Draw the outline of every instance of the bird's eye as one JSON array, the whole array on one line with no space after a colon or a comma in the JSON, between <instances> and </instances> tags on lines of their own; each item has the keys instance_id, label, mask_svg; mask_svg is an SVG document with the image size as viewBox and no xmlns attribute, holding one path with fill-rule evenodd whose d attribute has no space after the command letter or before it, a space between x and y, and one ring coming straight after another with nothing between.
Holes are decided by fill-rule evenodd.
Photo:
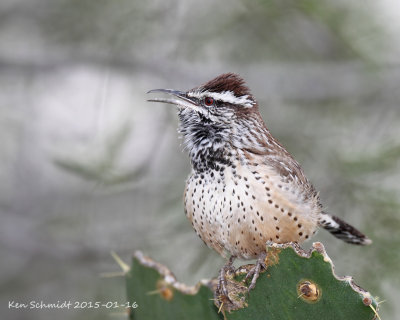
<instances>
[{"instance_id":1,"label":"bird's eye","mask_svg":"<svg viewBox=\"0 0 400 320\"><path fill-rule=\"evenodd\" d=\"M206 97L204 100L205 105L208 106L212 106L214 103L214 99L210 97Z\"/></svg>"}]
</instances>

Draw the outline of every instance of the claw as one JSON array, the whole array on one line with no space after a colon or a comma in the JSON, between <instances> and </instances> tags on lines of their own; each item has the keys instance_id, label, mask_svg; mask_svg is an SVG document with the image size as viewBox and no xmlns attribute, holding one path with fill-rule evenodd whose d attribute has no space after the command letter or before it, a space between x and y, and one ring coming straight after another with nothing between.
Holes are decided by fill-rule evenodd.
<instances>
[{"instance_id":1,"label":"claw","mask_svg":"<svg viewBox=\"0 0 400 320\"><path fill-rule=\"evenodd\" d=\"M221 268L219 273L218 280L217 291L228 298L229 299L226 280L226 274L228 271L232 273L236 272L233 266L233 263L236 258L236 256L231 256L226 264Z\"/></svg>"},{"instance_id":2,"label":"claw","mask_svg":"<svg viewBox=\"0 0 400 320\"><path fill-rule=\"evenodd\" d=\"M258 258L256 264L248 273L245 278L245 281L250 280L248 279L252 278L250 285L248 288L248 289L249 294L251 290L255 288L256 282L262 269L267 269L267 267L265 263L265 260L267 255L266 253L262 253Z\"/></svg>"}]
</instances>

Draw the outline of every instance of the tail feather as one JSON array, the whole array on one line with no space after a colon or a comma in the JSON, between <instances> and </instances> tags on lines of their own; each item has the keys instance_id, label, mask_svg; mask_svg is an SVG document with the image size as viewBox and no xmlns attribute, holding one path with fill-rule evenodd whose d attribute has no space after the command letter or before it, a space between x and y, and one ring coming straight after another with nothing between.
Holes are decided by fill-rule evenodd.
<instances>
[{"instance_id":1,"label":"tail feather","mask_svg":"<svg viewBox=\"0 0 400 320\"><path fill-rule=\"evenodd\" d=\"M358 230L344 221L337 217L329 215L330 214L323 213L319 222L319 225L328 231L333 235L338 238L348 243L358 245L368 245L372 243L372 241L362 233Z\"/></svg>"}]
</instances>

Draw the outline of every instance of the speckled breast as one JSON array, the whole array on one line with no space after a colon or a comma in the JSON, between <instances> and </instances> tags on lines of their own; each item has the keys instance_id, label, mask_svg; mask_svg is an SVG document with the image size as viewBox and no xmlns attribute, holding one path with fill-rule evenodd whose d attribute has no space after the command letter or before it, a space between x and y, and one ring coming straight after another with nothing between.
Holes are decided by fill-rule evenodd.
<instances>
[{"instance_id":1,"label":"speckled breast","mask_svg":"<svg viewBox=\"0 0 400 320\"><path fill-rule=\"evenodd\" d=\"M265 250L265 242L269 240L279 243L295 241L300 243L309 238L316 230L318 217L321 210L316 199L305 197L301 186L292 181L284 181L271 167L254 165L238 165L230 167L225 167L200 173L192 172L187 181L184 198L185 212L197 234L206 244L225 257L227 253L243 259L250 259L255 258Z\"/></svg>"}]
</instances>

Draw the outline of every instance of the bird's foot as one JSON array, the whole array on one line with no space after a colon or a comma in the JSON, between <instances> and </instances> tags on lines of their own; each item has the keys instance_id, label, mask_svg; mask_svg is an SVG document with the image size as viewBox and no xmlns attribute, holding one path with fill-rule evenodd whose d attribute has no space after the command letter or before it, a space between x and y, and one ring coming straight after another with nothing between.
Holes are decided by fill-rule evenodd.
<instances>
[{"instance_id":1,"label":"bird's foot","mask_svg":"<svg viewBox=\"0 0 400 320\"><path fill-rule=\"evenodd\" d=\"M232 256L229 260L221 269L219 273L218 279L216 279L216 287L214 293L215 304L219 310L223 312L228 311L237 310L247 306L245 299L245 294L248 289L242 281L235 280L235 276L240 275L238 274L243 273L243 269L236 270L233 266L233 262L236 257Z\"/></svg>"},{"instance_id":2,"label":"bird's foot","mask_svg":"<svg viewBox=\"0 0 400 320\"><path fill-rule=\"evenodd\" d=\"M267 256L267 254L265 253L261 253L257 260L255 266L250 269L245 278L245 281L252 279L250 284L248 288L248 292L255 288L256 282L262 269L266 270L267 268L265 261Z\"/></svg>"},{"instance_id":3,"label":"bird's foot","mask_svg":"<svg viewBox=\"0 0 400 320\"><path fill-rule=\"evenodd\" d=\"M236 256L231 256L227 263L220 269L218 279L217 292L225 296L229 299L228 295L229 293L227 288L227 284L226 275L229 272L233 274L235 271L234 266L233 268L233 263L236 258Z\"/></svg>"}]
</instances>

